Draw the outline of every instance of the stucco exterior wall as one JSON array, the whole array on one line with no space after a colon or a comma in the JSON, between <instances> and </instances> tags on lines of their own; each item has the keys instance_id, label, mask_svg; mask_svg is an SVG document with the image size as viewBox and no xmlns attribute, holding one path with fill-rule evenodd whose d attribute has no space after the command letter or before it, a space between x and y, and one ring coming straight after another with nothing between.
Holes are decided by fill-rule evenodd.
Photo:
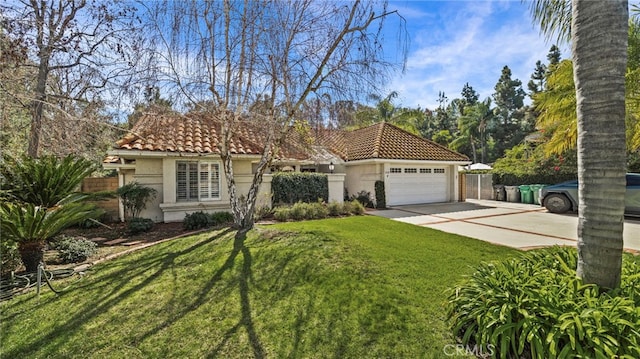
<instances>
[{"instance_id":1,"label":"stucco exterior wall","mask_svg":"<svg viewBox=\"0 0 640 359\"><path fill-rule=\"evenodd\" d=\"M161 222L163 218L163 215L159 208L159 204L163 202L163 194L162 159L156 158L140 158L136 160L136 167L134 171L127 171L123 180L123 184L127 184L135 181L142 185L155 189L157 192L156 198L148 202L145 209L140 212L140 217L151 219L156 222Z\"/></svg>"},{"instance_id":2,"label":"stucco exterior wall","mask_svg":"<svg viewBox=\"0 0 640 359\"><path fill-rule=\"evenodd\" d=\"M375 164L359 164L346 166L345 171L346 172L345 185L349 196L355 195L362 190L370 193L372 200L375 200L375 182L379 180L383 180L384 168L383 163L377 163Z\"/></svg>"}]
</instances>

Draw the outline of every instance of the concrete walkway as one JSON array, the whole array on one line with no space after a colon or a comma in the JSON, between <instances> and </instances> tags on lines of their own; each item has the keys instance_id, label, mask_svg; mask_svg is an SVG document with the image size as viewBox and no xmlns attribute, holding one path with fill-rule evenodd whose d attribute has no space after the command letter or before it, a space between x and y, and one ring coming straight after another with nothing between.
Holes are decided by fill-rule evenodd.
<instances>
[{"instance_id":1,"label":"concrete walkway","mask_svg":"<svg viewBox=\"0 0 640 359\"><path fill-rule=\"evenodd\" d=\"M492 243L522 249L536 248L541 246L562 245L575 246L577 242L577 214L554 214L537 205L484 200L469 200L465 202L399 206L390 209L373 211L368 213L404 222L478 239ZM624 238L624 248L631 251L640 251L640 219L630 219L625 219Z\"/></svg>"}]
</instances>

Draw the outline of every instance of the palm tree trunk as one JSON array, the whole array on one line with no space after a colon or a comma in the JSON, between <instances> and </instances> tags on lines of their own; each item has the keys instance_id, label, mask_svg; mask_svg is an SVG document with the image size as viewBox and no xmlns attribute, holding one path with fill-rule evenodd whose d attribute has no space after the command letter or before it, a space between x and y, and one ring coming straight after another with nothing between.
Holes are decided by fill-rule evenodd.
<instances>
[{"instance_id":1,"label":"palm tree trunk","mask_svg":"<svg viewBox=\"0 0 640 359\"><path fill-rule=\"evenodd\" d=\"M625 77L627 54L628 4L626 0L594 1L590 0L572 0L572 53L574 64L574 76L577 98L578 138L578 163L579 191L578 258L577 275L587 283L593 283L606 288L616 288L620 283L623 242L625 179L626 164L625 131Z\"/></svg>"}]
</instances>

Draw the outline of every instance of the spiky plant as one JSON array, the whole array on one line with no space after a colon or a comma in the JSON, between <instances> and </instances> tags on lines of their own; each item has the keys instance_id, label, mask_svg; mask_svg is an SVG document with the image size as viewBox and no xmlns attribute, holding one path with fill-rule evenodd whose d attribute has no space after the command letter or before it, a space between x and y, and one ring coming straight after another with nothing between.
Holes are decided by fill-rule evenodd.
<instances>
[{"instance_id":1,"label":"spiky plant","mask_svg":"<svg viewBox=\"0 0 640 359\"><path fill-rule=\"evenodd\" d=\"M50 207L57 206L61 201L72 202L84 199L77 192L79 187L83 180L96 170L95 164L85 159L70 155L60 159L53 156L45 156L38 158L33 158L25 156L17 158L5 155L0 163L0 189L5 199L14 202L32 203L37 206ZM73 198L69 198L71 194Z\"/></svg>"},{"instance_id":2,"label":"spiky plant","mask_svg":"<svg viewBox=\"0 0 640 359\"><path fill-rule=\"evenodd\" d=\"M38 265L43 259L44 248L47 240L52 238L66 228L94 215L96 207L87 203L68 203L63 205L47 208L29 203L5 203L0 204L0 216L2 220L0 225L3 235L2 240L12 240L18 243L18 250L22 260L28 272L36 271Z\"/></svg>"},{"instance_id":3,"label":"spiky plant","mask_svg":"<svg viewBox=\"0 0 640 359\"><path fill-rule=\"evenodd\" d=\"M95 206L84 202L88 195L78 192L81 181L95 170L95 165L87 160L72 156L59 159L49 156L39 158L3 156L0 166L0 192L2 199L0 206L0 219L3 241L15 241L18 245L18 250L27 271L35 271L43 258L46 241L52 238L62 230L85 219L97 216L99 212L95 210Z\"/></svg>"}]
</instances>

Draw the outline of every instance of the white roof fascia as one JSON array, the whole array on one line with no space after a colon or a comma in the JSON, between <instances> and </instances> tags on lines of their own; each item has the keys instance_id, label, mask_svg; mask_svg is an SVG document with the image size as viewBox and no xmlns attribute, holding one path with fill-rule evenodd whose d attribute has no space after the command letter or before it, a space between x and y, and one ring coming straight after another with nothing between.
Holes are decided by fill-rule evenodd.
<instances>
[{"instance_id":1,"label":"white roof fascia","mask_svg":"<svg viewBox=\"0 0 640 359\"><path fill-rule=\"evenodd\" d=\"M370 164L391 163L405 165L415 165L419 164L430 165L466 165L471 164L471 161L446 161L424 160L411 160L389 159L377 159L366 159L362 160L348 161L344 163L345 166L354 165Z\"/></svg>"},{"instance_id":2,"label":"white roof fascia","mask_svg":"<svg viewBox=\"0 0 640 359\"><path fill-rule=\"evenodd\" d=\"M219 158L221 156L219 154L211 153L202 153L180 152L159 151L137 150L111 150L107 151L108 155L123 157L151 158L158 157L215 157ZM259 159L261 158L261 155L246 154L232 154L232 158Z\"/></svg>"}]
</instances>

